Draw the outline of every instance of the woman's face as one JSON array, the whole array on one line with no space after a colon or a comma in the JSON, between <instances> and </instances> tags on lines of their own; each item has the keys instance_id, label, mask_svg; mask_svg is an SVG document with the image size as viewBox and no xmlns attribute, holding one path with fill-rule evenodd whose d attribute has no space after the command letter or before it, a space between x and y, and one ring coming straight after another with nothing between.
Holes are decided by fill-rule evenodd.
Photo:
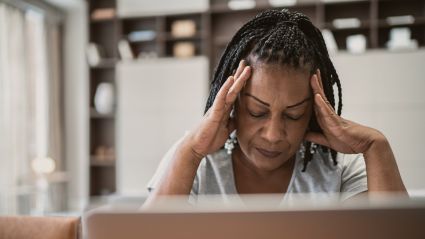
<instances>
[{"instance_id":1,"label":"woman's face","mask_svg":"<svg viewBox=\"0 0 425 239\"><path fill-rule=\"evenodd\" d=\"M241 150L242 156L258 169L269 171L275 170L283 165L297 152L306 132L312 112L312 94L310 88L310 76L307 71L295 70L289 67L270 64L265 64L258 62L252 66L252 75L241 92L236 107L236 114L235 123L237 131L238 142Z\"/></svg>"}]
</instances>

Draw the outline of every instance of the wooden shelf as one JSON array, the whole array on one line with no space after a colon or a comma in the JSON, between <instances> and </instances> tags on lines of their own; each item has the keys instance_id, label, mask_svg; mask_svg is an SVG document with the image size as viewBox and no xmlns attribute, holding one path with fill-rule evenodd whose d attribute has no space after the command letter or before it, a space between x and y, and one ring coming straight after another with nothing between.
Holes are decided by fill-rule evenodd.
<instances>
[{"instance_id":1,"label":"wooden shelf","mask_svg":"<svg viewBox=\"0 0 425 239\"><path fill-rule=\"evenodd\" d=\"M102 59L99 64L92 66L89 67L96 69L99 69L114 68L116 64L118 61L118 59L116 58L112 58L110 59Z\"/></svg>"},{"instance_id":2,"label":"wooden shelf","mask_svg":"<svg viewBox=\"0 0 425 239\"><path fill-rule=\"evenodd\" d=\"M417 26L424 25L425 28L425 17L421 17L419 18L415 18L413 23L408 23L394 24L390 24L385 20L382 19L378 21L378 27L383 28L401 27L405 27L405 26L409 27L410 26Z\"/></svg>"},{"instance_id":3,"label":"wooden shelf","mask_svg":"<svg viewBox=\"0 0 425 239\"><path fill-rule=\"evenodd\" d=\"M94 24L101 23L115 23L113 22L117 20L117 18L115 17L111 18L107 18L99 19L92 19L91 17L90 22L90 23Z\"/></svg>"},{"instance_id":4,"label":"wooden shelf","mask_svg":"<svg viewBox=\"0 0 425 239\"><path fill-rule=\"evenodd\" d=\"M325 28L332 31L348 31L353 30L366 29L372 27L372 23L371 25L370 21L361 21L360 24L360 26L356 27L342 27L344 28L335 27L333 23L331 22L329 22L325 23L323 28Z\"/></svg>"},{"instance_id":5,"label":"wooden shelf","mask_svg":"<svg viewBox=\"0 0 425 239\"><path fill-rule=\"evenodd\" d=\"M116 159L114 156L113 158L101 159L97 156L94 156L94 155L90 157L90 166L101 167L115 167L116 163Z\"/></svg>"},{"instance_id":6,"label":"wooden shelf","mask_svg":"<svg viewBox=\"0 0 425 239\"><path fill-rule=\"evenodd\" d=\"M114 119L115 117L115 113L103 114L96 111L96 109L92 108L90 110L90 117L93 119Z\"/></svg>"},{"instance_id":7,"label":"wooden shelf","mask_svg":"<svg viewBox=\"0 0 425 239\"><path fill-rule=\"evenodd\" d=\"M147 40L137 40L129 41L130 44L138 44L149 43L153 43L157 41L158 39L158 37L155 37L155 38Z\"/></svg>"},{"instance_id":8,"label":"wooden shelf","mask_svg":"<svg viewBox=\"0 0 425 239\"><path fill-rule=\"evenodd\" d=\"M164 33L161 37L162 40L169 41L194 41L201 40L205 38L205 34L200 33L196 33L196 34L192 36L182 37L176 37L174 36L170 33Z\"/></svg>"}]
</instances>

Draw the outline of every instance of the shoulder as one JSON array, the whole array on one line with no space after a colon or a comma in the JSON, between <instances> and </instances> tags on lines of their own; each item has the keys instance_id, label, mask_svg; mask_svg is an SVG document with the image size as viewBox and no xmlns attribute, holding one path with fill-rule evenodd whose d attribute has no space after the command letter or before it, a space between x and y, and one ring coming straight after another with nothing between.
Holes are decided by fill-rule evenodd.
<instances>
[{"instance_id":1,"label":"shoulder","mask_svg":"<svg viewBox=\"0 0 425 239\"><path fill-rule=\"evenodd\" d=\"M296 186L299 186L302 191L316 191L315 187L321 188L326 191L327 185L333 185L334 188L339 186L335 184L340 177L342 170L341 166L339 162L335 165L330 154L319 150L313 156L312 160L308 163L306 168L304 172L302 171L304 167L304 159L300 157L296 157L296 167L294 171L295 177L294 182ZM338 154L337 160L343 156Z\"/></svg>"},{"instance_id":2,"label":"shoulder","mask_svg":"<svg viewBox=\"0 0 425 239\"><path fill-rule=\"evenodd\" d=\"M233 168L231 156L224 150L219 150L215 152L204 157L199 165L195 179L195 185L197 188L197 194L228 194L234 193L234 189Z\"/></svg>"},{"instance_id":3,"label":"shoulder","mask_svg":"<svg viewBox=\"0 0 425 239\"><path fill-rule=\"evenodd\" d=\"M227 173L230 167L231 169L232 167L231 155L227 154L225 150L222 149L210 154L203 158L199 166L197 175L200 176L199 174L220 174Z\"/></svg>"},{"instance_id":4,"label":"shoulder","mask_svg":"<svg viewBox=\"0 0 425 239\"><path fill-rule=\"evenodd\" d=\"M341 173L347 170L355 168L364 168L364 159L362 154L351 154L337 153L336 158L336 165L334 162L330 153L319 150L315 155L314 153L313 159L308 163L307 170L313 171L318 171L326 173L330 171L335 171Z\"/></svg>"},{"instance_id":5,"label":"shoulder","mask_svg":"<svg viewBox=\"0 0 425 239\"><path fill-rule=\"evenodd\" d=\"M219 167L228 166L231 161L231 156L223 149L221 149L211 154L209 154L201 161L201 165L199 166L204 166L211 165L209 166Z\"/></svg>"},{"instance_id":6,"label":"shoulder","mask_svg":"<svg viewBox=\"0 0 425 239\"><path fill-rule=\"evenodd\" d=\"M349 154L337 153L337 159L336 157L337 164L334 164L330 153L319 150L313 157L313 158L308 164L305 172L302 172L303 166L303 158L297 158L296 168L294 180L292 187L293 191L305 193L310 192L341 192L354 189L358 187L362 186L362 191L364 189L366 180L366 172L364 160L362 154Z\"/></svg>"}]
</instances>

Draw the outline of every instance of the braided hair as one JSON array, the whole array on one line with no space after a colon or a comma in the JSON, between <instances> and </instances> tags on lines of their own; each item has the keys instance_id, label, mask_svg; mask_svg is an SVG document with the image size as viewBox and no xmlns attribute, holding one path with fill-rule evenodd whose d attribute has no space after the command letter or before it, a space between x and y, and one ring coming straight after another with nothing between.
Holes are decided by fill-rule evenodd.
<instances>
[{"instance_id":1,"label":"braided hair","mask_svg":"<svg viewBox=\"0 0 425 239\"><path fill-rule=\"evenodd\" d=\"M301 13L296 12L292 12L286 9L281 10L267 10L259 14L240 28L236 33L228 44L215 70L211 84L210 94L206 104L205 113L211 107L217 94L229 75L236 70L240 61L249 57L254 57L263 63L287 65L296 69L304 68L309 69L311 76L315 73L316 69L320 69L321 76L324 92L332 107L335 109L335 99L333 87L335 83L338 90L338 103L337 114L341 116L342 102L341 84L336 71L331 61L322 35L319 29L314 26L307 16ZM303 173L306 169L307 165L312 158L312 154L310 151L311 143L306 141ZM309 130L316 132L322 132L314 114L309 123ZM323 152L327 152L331 154L332 159L335 165L337 164L335 151L324 146L319 146Z\"/></svg>"}]
</instances>

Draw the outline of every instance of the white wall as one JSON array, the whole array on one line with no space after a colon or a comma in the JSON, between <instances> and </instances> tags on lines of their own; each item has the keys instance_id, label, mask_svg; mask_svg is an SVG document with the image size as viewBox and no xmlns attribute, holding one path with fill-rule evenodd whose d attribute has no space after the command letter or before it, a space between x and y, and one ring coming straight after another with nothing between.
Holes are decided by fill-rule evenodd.
<instances>
[{"instance_id":1,"label":"white wall","mask_svg":"<svg viewBox=\"0 0 425 239\"><path fill-rule=\"evenodd\" d=\"M406 187L411 191L425 188L425 161L423 157L425 126L425 78L423 72L425 65L425 49L417 51L403 52L371 51L361 55L341 54L333 56L333 61L342 82L343 98L343 117L378 129L386 135L392 146Z\"/></svg>"},{"instance_id":2,"label":"white wall","mask_svg":"<svg viewBox=\"0 0 425 239\"><path fill-rule=\"evenodd\" d=\"M171 145L184 135L185 131L193 128L201 119L206 101L208 88L208 60L205 56L186 59L164 59L140 60L133 62L123 62L119 64L117 69L118 99L118 118L117 135L118 165L117 169L118 193L126 195L142 195L147 193L146 185L152 176L160 161Z\"/></svg>"}]
</instances>

